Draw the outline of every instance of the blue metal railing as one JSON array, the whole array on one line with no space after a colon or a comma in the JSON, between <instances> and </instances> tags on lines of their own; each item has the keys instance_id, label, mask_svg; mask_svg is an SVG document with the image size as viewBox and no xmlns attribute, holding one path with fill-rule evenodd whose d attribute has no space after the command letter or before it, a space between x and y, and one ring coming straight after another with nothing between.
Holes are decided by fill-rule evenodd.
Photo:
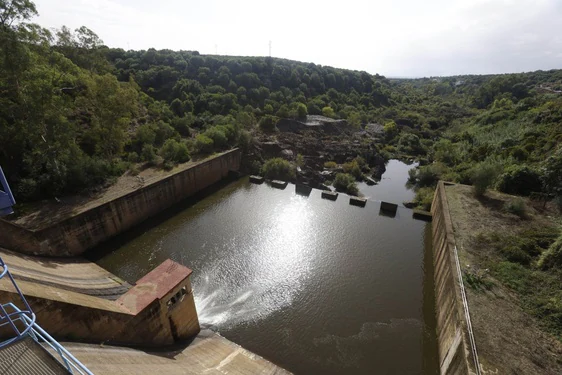
<instances>
[{"instance_id":1,"label":"blue metal railing","mask_svg":"<svg viewBox=\"0 0 562 375\"><path fill-rule=\"evenodd\" d=\"M12 208L15 204L15 200L5 177L1 167L0 168L0 217L13 213L13 208Z\"/></svg>"},{"instance_id":2,"label":"blue metal railing","mask_svg":"<svg viewBox=\"0 0 562 375\"><path fill-rule=\"evenodd\" d=\"M53 350L58 356L52 356L57 360L63 364L71 374L94 375L85 366L45 331L35 322L36 318L26 299L17 285L3 260L0 257L0 267L2 267L0 274L0 279L7 276L11 282L24 307L23 309L18 308L14 303L10 302L4 304L0 304L0 327L8 327L13 330L14 336L0 343L0 349L26 337L30 337L45 348L45 344Z\"/></svg>"}]
</instances>

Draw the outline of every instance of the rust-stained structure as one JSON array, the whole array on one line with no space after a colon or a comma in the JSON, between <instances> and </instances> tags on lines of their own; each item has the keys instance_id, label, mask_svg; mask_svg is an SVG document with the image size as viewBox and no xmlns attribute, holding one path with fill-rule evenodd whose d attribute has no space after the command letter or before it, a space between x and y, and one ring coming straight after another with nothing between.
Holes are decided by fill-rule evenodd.
<instances>
[{"instance_id":1,"label":"rust-stained structure","mask_svg":"<svg viewBox=\"0 0 562 375\"><path fill-rule=\"evenodd\" d=\"M18 284L36 314L38 323L51 334L57 338L90 342L143 346L158 346L167 345L186 340L197 335L200 330L190 282L191 270L171 260L166 261L142 278L133 286L116 300L110 300L65 289L37 280L30 281L18 280ZM13 301L16 294L12 287L7 282L0 282L0 301ZM99 267L91 262L92 268Z\"/></svg>"}]
</instances>

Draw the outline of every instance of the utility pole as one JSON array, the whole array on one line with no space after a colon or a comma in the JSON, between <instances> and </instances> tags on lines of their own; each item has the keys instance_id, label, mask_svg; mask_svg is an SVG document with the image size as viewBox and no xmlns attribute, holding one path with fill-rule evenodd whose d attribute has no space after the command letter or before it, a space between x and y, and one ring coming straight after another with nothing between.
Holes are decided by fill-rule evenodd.
<instances>
[{"instance_id":1,"label":"utility pole","mask_svg":"<svg viewBox=\"0 0 562 375\"><path fill-rule=\"evenodd\" d=\"M272 46L272 42L270 39L269 44L269 56L271 59L271 50Z\"/></svg>"},{"instance_id":2,"label":"utility pole","mask_svg":"<svg viewBox=\"0 0 562 375\"><path fill-rule=\"evenodd\" d=\"M218 46L219 45L215 44L215 55L218 55Z\"/></svg>"}]
</instances>

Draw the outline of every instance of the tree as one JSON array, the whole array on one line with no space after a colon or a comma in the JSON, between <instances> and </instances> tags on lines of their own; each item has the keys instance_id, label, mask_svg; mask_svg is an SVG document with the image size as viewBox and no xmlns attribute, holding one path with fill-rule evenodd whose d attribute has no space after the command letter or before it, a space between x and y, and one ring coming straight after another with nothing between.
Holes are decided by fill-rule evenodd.
<instances>
[{"instance_id":1,"label":"tree","mask_svg":"<svg viewBox=\"0 0 562 375\"><path fill-rule=\"evenodd\" d=\"M182 142L178 142L173 139L168 139L164 144L160 152L161 156L163 157L165 161L169 161L177 163L182 163L186 162L190 160L190 156L186 145Z\"/></svg>"},{"instance_id":2,"label":"tree","mask_svg":"<svg viewBox=\"0 0 562 375\"><path fill-rule=\"evenodd\" d=\"M275 130L276 128L276 122L277 122L275 117L268 115L266 115L261 118L259 122L259 126L262 131L271 132Z\"/></svg>"},{"instance_id":3,"label":"tree","mask_svg":"<svg viewBox=\"0 0 562 375\"><path fill-rule=\"evenodd\" d=\"M473 186L473 190L476 197L481 197L484 195L488 188L492 186L494 182L498 175L498 167L492 164L486 163L481 163L473 168L471 175L471 179Z\"/></svg>"},{"instance_id":4,"label":"tree","mask_svg":"<svg viewBox=\"0 0 562 375\"><path fill-rule=\"evenodd\" d=\"M307 106L303 103L298 103L297 106L297 116L302 119L307 117L308 113L308 111Z\"/></svg>"},{"instance_id":5,"label":"tree","mask_svg":"<svg viewBox=\"0 0 562 375\"><path fill-rule=\"evenodd\" d=\"M294 166L288 161L284 159L280 158L273 158L266 161L262 167L262 173L266 178L271 179L285 180L285 181L294 179L296 174Z\"/></svg>"},{"instance_id":6,"label":"tree","mask_svg":"<svg viewBox=\"0 0 562 375\"><path fill-rule=\"evenodd\" d=\"M322 112L323 116L333 118L335 118L335 113L333 109L331 107L327 106L322 108Z\"/></svg>"},{"instance_id":7,"label":"tree","mask_svg":"<svg viewBox=\"0 0 562 375\"><path fill-rule=\"evenodd\" d=\"M358 189L356 184L355 179L352 175L345 173L338 173L336 176L333 184L337 191L346 192L351 195L358 195Z\"/></svg>"},{"instance_id":8,"label":"tree","mask_svg":"<svg viewBox=\"0 0 562 375\"><path fill-rule=\"evenodd\" d=\"M554 154L548 158L544 164L543 174L542 179L543 184L546 191L551 194L558 198L562 197L562 146Z\"/></svg>"},{"instance_id":9,"label":"tree","mask_svg":"<svg viewBox=\"0 0 562 375\"><path fill-rule=\"evenodd\" d=\"M35 4L29 0L0 0L0 26L4 31L9 28L12 28L12 25L16 24L24 20L27 20L34 16L38 15Z\"/></svg>"}]
</instances>

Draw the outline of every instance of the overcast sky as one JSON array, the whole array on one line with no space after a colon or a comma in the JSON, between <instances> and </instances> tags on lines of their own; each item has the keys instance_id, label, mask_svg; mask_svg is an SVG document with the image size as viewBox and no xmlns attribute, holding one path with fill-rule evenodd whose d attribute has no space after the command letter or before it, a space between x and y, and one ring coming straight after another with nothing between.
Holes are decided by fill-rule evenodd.
<instances>
[{"instance_id":1,"label":"overcast sky","mask_svg":"<svg viewBox=\"0 0 562 375\"><path fill-rule=\"evenodd\" d=\"M129 49L149 49L196 50L203 54L267 56L269 52L268 43L272 40L272 56L382 74L388 76L414 77L436 75L503 73L562 68L562 0L363 0L329 1L286 0L280 1L252 0L35 0L40 16L34 21L45 27L56 28L66 25L73 29L84 25L95 31L108 46Z\"/></svg>"}]
</instances>

